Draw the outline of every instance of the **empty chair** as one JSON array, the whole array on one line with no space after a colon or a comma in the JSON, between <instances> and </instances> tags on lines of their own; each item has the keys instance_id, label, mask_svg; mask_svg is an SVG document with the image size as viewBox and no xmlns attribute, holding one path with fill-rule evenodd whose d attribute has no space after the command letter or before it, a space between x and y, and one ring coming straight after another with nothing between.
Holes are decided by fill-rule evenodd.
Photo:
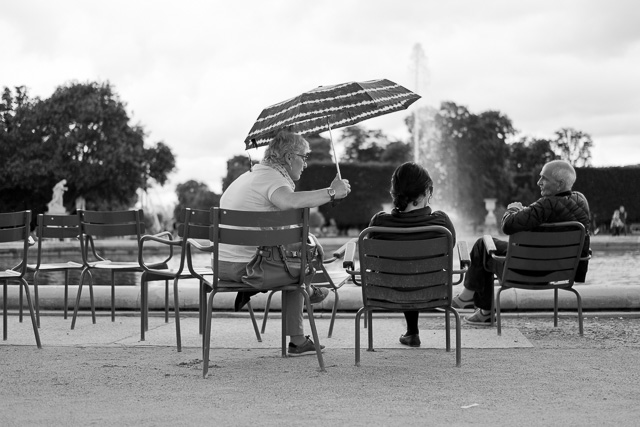
<instances>
[{"instance_id":1,"label":"empty chair","mask_svg":"<svg viewBox=\"0 0 640 427\"><path fill-rule=\"evenodd\" d=\"M28 249L31 243L30 232L31 210L6 213L0 213L0 243L20 243L20 247L17 250L20 260L17 265L7 269L0 268L0 280L3 284L3 340L7 340L8 333L7 320L8 298L8 285L12 282L17 281L19 285L24 291L30 312L35 337L38 348L41 348L39 333L33 303L31 299L28 284L25 278L28 254Z\"/></svg>"},{"instance_id":2,"label":"empty chair","mask_svg":"<svg viewBox=\"0 0 640 427\"><path fill-rule=\"evenodd\" d=\"M144 232L143 210L111 211L92 211L78 210L83 267L75 303L71 329L74 329L85 278L89 276L90 303L93 323L95 323L95 307L93 295L93 280L92 271L99 270L110 272L111 298L111 320L115 322L115 276L116 272L125 273L131 273L144 272L139 262L139 242ZM106 259L101 248L96 246L96 241L114 238L135 240L134 253L127 261ZM162 266L166 269L166 259L148 266L155 268ZM163 278L156 278L156 280L166 280Z\"/></svg>"},{"instance_id":3,"label":"empty chair","mask_svg":"<svg viewBox=\"0 0 640 427\"><path fill-rule=\"evenodd\" d=\"M64 272L64 305L63 310L64 319L67 319L68 309L68 297L69 271L77 271L79 275L83 267L80 248L79 235L79 221L77 215L61 215L39 214L37 220L36 236L38 240L37 245L36 264L27 264L27 270L33 273L33 279L35 306L38 327L40 326L39 305L39 294L38 290L40 273L45 272ZM70 239L78 245L76 249L77 255L75 260L64 260L46 261L42 249L46 247L45 241L54 239L59 240L66 239Z\"/></svg>"}]
</instances>

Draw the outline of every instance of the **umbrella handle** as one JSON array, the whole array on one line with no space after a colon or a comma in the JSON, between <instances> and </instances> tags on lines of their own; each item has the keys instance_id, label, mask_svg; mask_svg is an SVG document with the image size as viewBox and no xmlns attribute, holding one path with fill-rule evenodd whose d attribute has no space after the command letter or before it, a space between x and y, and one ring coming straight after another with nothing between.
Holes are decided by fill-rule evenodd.
<instances>
[{"instance_id":1,"label":"umbrella handle","mask_svg":"<svg viewBox=\"0 0 640 427\"><path fill-rule=\"evenodd\" d=\"M338 179L342 179L339 164L336 153L335 148L332 137L331 127L329 119L329 117L327 117L327 122L330 138L331 147L333 152L334 161L336 166Z\"/></svg>"}]
</instances>

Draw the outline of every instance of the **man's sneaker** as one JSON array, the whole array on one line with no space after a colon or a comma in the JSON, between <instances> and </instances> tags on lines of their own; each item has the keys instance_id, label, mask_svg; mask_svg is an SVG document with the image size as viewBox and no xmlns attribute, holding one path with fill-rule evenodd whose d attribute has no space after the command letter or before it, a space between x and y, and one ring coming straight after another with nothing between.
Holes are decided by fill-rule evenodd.
<instances>
[{"instance_id":1,"label":"man's sneaker","mask_svg":"<svg viewBox=\"0 0 640 427\"><path fill-rule=\"evenodd\" d=\"M409 335L405 334L400 337L399 340L401 344L411 347L420 347L421 343L420 339L418 334L413 334Z\"/></svg>"},{"instance_id":2,"label":"man's sneaker","mask_svg":"<svg viewBox=\"0 0 640 427\"><path fill-rule=\"evenodd\" d=\"M325 288L319 288L312 285L311 284L309 295L311 304L314 304L322 302L328 295L329 294L329 290Z\"/></svg>"},{"instance_id":3,"label":"man's sneaker","mask_svg":"<svg viewBox=\"0 0 640 427\"><path fill-rule=\"evenodd\" d=\"M288 346L288 355L299 355L310 352L315 352L315 347L314 342L307 335L304 343L300 345L296 345L290 342ZM324 345L320 345L320 349L322 350L326 347Z\"/></svg>"},{"instance_id":4,"label":"man's sneaker","mask_svg":"<svg viewBox=\"0 0 640 427\"><path fill-rule=\"evenodd\" d=\"M479 326L491 326L491 314L486 314L482 313L482 310L478 308L473 314L464 318L464 321L469 324Z\"/></svg>"},{"instance_id":5,"label":"man's sneaker","mask_svg":"<svg viewBox=\"0 0 640 427\"><path fill-rule=\"evenodd\" d=\"M473 299L469 300L462 300L459 295L452 299L452 307L458 309L474 308L474 303Z\"/></svg>"}]
</instances>

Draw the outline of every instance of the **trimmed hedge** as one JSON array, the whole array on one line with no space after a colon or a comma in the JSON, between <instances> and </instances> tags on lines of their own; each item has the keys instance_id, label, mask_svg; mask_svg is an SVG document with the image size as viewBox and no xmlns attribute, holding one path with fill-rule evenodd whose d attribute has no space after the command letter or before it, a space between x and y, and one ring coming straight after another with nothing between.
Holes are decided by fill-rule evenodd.
<instances>
[{"instance_id":1,"label":"trimmed hedge","mask_svg":"<svg viewBox=\"0 0 640 427\"><path fill-rule=\"evenodd\" d=\"M319 208L327 223L334 218L339 231L344 233L350 228L356 228L361 230L367 227L372 216L382 210L383 203L391 203L391 197L389 193L391 176L397 166L392 164L376 163L345 163L340 165L341 175L344 179L348 179L352 190L349 196L334 206L326 204ZM296 190L305 191L328 187L336 175L336 166L332 163L311 163L302 175L296 186Z\"/></svg>"},{"instance_id":2,"label":"trimmed hedge","mask_svg":"<svg viewBox=\"0 0 640 427\"><path fill-rule=\"evenodd\" d=\"M640 222L640 166L628 167L584 168L576 168L577 179L574 185L574 190L582 192L588 200L593 220L596 226L610 223L613 211L623 205L627 214L627 224Z\"/></svg>"}]
</instances>

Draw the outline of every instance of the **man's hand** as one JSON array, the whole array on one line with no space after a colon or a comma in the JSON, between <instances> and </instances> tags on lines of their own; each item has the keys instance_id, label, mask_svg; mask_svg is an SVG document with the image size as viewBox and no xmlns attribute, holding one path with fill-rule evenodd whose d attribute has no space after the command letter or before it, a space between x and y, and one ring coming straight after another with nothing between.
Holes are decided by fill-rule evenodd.
<instances>
[{"instance_id":1,"label":"man's hand","mask_svg":"<svg viewBox=\"0 0 640 427\"><path fill-rule=\"evenodd\" d=\"M521 202L511 202L507 207L507 209L514 209L518 211L525 209Z\"/></svg>"}]
</instances>

